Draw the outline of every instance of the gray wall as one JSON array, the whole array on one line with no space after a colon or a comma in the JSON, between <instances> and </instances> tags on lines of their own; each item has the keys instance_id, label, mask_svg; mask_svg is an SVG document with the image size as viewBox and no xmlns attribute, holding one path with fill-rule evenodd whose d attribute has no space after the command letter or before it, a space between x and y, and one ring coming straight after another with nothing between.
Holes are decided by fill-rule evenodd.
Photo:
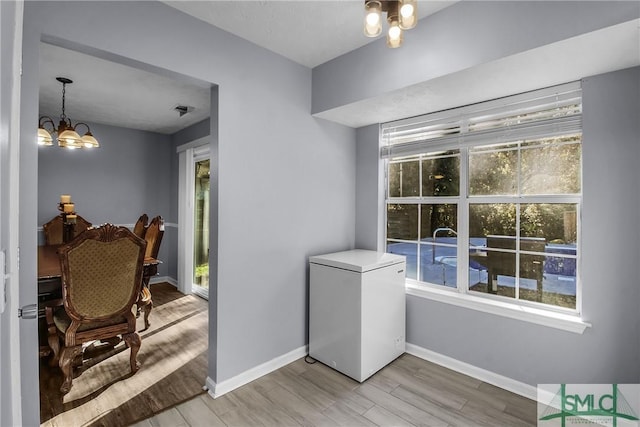
<instances>
[{"instance_id":1,"label":"gray wall","mask_svg":"<svg viewBox=\"0 0 640 427\"><path fill-rule=\"evenodd\" d=\"M357 157L356 162L356 186L357 190L356 203L356 247L361 249L376 250L384 250L384 235L378 232L384 225L384 199L377 193L384 183L384 175L383 164L379 160L378 140L379 136L379 125L375 124L357 129L356 142Z\"/></svg>"},{"instance_id":2,"label":"gray wall","mask_svg":"<svg viewBox=\"0 0 640 427\"><path fill-rule=\"evenodd\" d=\"M175 150L179 146L204 137L209 136L211 123L210 119L206 119L175 133L171 137L172 144L174 145L173 151L175 154ZM176 160L176 168L177 166L177 158ZM176 182L176 189L177 187L177 180ZM176 214L177 216L177 209Z\"/></svg>"},{"instance_id":3,"label":"gray wall","mask_svg":"<svg viewBox=\"0 0 640 427\"><path fill-rule=\"evenodd\" d=\"M640 67L583 79L583 195L581 259L581 275L583 290L583 318L594 325L581 335L471 310L414 296L407 296L407 342L531 385L542 383L636 383L640 381L640 312L637 307L640 296L637 267L640 250L640 230L638 226L640 170L637 165L640 154ZM368 159L378 153L378 141L369 133L358 132L358 155L366 149ZM379 194L373 195L371 190L378 180L370 178L366 181L358 181L357 197L367 197L357 203L373 205ZM362 221L370 228L373 223L371 215L357 218L357 234L366 233L366 237L357 236L356 241L371 240L371 235L384 232L380 229L363 230ZM378 160L367 163L359 162L358 168L367 168L367 172L359 170L357 176L371 175L380 168Z\"/></svg>"},{"instance_id":4,"label":"gray wall","mask_svg":"<svg viewBox=\"0 0 640 427\"><path fill-rule=\"evenodd\" d=\"M24 174L21 186L25 206L35 213L24 218L24 251L21 256L26 280L35 280L36 202L37 171L34 123L37 119L38 45L40 39L105 57L136 61L219 85L211 127L215 142L214 152L219 166L217 195L219 234L211 265L218 265L214 294L210 301L209 375L217 383L305 345L307 341L307 256L314 254L352 248L354 244L355 202L355 131L311 117L311 70L301 66L157 2L27 2L25 6L25 31L24 58L29 68L24 74L22 139L24 156L20 164ZM25 386L37 389L37 385L26 378ZM75 23L70 26L58 25L63 19Z\"/></svg>"},{"instance_id":5,"label":"gray wall","mask_svg":"<svg viewBox=\"0 0 640 427\"><path fill-rule=\"evenodd\" d=\"M640 170L638 166L640 155L640 66L632 69L586 78L583 82L583 126L584 130L583 167L582 261L584 294L583 303L584 317L594 324L592 341L588 341L587 356L579 369L584 372L597 366L592 378L601 382L640 382L640 284L637 267L640 251L640 228L638 224L640 217Z\"/></svg>"},{"instance_id":6,"label":"gray wall","mask_svg":"<svg viewBox=\"0 0 640 427\"><path fill-rule=\"evenodd\" d=\"M67 150L56 147L38 146L38 225L40 226L59 214L57 206L61 194L71 194L77 213L96 226L106 222L116 224L134 224L142 213L147 213L150 219L160 214L167 222L171 221L171 199L170 186L173 173L171 159L176 153L172 149L170 136L161 134L98 124L88 123L101 145L99 149L91 150ZM159 255L163 263L159 268L159 275L166 276L171 266L175 269L176 247L170 236L175 232L175 227L167 227Z\"/></svg>"}]
</instances>

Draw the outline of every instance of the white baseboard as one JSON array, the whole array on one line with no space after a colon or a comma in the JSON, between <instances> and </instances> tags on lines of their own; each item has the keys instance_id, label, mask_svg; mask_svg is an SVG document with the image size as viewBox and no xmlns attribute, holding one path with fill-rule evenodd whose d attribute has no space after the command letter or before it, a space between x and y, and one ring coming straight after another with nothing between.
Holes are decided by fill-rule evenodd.
<instances>
[{"instance_id":1,"label":"white baseboard","mask_svg":"<svg viewBox=\"0 0 640 427\"><path fill-rule=\"evenodd\" d=\"M442 354L408 343L406 345L406 352L412 355L477 379L533 400L537 400L537 391L536 387L466 363Z\"/></svg>"},{"instance_id":2,"label":"white baseboard","mask_svg":"<svg viewBox=\"0 0 640 427\"><path fill-rule=\"evenodd\" d=\"M406 343L406 352L412 355L485 382L533 400L537 400L537 391L536 387L466 363L458 360L409 343ZM308 346L303 346L284 355L280 356L244 372L234 377L217 384L209 377L206 378L205 387L213 398L219 397L231 391L282 367L308 354Z\"/></svg>"},{"instance_id":3,"label":"white baseboard","mask_svg":"<svg viewBox=\"0 0 640 427\"><path fill-rule=\"evenodd\" d=\"M208 393L214 398L219 397L235 389L259 378L288 364L305 356L308 352L308 346L305 345L286 354L282 355L260 365L250 369L234 377L216 384L209 376L206 379L205 387L208 389Z\"/></svg>"}]
</instances>

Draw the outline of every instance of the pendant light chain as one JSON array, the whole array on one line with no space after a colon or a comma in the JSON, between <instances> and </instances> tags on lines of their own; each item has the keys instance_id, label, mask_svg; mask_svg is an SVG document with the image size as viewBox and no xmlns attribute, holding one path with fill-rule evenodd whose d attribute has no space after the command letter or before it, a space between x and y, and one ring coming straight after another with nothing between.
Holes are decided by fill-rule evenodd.
<instances>
[{"instance_id":1,"label":"pendant light chain","mask_svg":"<svg viewBox=\"0 0 640 427\"><path fill-rule=\"evenodd\" d=\"M63 82L62 97L62 113L60 117L61 119L66 121L65 108L65 103L66 87L66 83Z\"/></svg>"}]
</instances>

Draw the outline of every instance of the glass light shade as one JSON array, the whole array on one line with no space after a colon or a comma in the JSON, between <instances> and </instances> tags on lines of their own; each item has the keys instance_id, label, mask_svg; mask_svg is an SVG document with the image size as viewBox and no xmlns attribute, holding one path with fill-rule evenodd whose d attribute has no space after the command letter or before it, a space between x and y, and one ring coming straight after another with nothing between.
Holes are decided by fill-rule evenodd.
<instances>
[{"instance_id":1,"label":"glass light shade","mask_svg":"<svg viewBox=\"0 0 640 427\"><path fill-rule=\"evenodd\" d=\"M399 13L400 20L399 25L401 29L406 30L411 29L415 27L417 23L417 0L402 0L401 3Z\"/></svg>"},{"instance_id":2,"label":"glass light shade","mask_svg":"<svg viewBox=\"0 0 640 427\"><path fill-rule=\"evenodd\" d=\"M86 148L98 148L99 144L97 140L91 133L92 132L88 132L80 139L82 139L82 143L85 149Z\"/></svg>"},{"instance_id":3,"label":"glass light shade","mask_svg":"<svg viewBox=\"0 0 640 427\"><path fill-rule=\"evenodd\" d=\"M53 139L49 132L45 129L43 127L39 127L38 132L37 139L38 145L51 146L53 145Z\"/></svg>"},{"instance_id":4,"label":"glass light shade","mask_svg":"<svg viewBox=\"0 0 640 427\"><path fill-rule=\"evenodd\" d=\"M403 32L399 25L399 23L396 19L390 22L389 29L387 33L387 46L390 48L396 48L401 46L403 41Z\"/></svg>"},{"instance_id":5,"label":"glass light shade","mask_svg":"<svg viewBox=\"0 0 640 427\"><path fill-rule=\"evenodd\" d=\"M81 148L83 145L81 137L71 128L67 128L58 135L58 143L60 147L73 148Z\"/></svg>"},{"instance_id":6,"label":"glass light shade","mask_svg":"<svg viewBox=\"0 0 640 427\"><path fill-rule=\"evenodd\" d=\"M75 149L80 149L84 147L85 146L81 143L83 142L75 142L71 143L67 142L66 144L65 142L64 148L72 150Z\"/></svg>"},{"instance_id":7,"label":"glass light shade","mask_svg":"<svg viewBox=\"0 0 640 427\"><path fill-rule=\"evenodd\" d=\"M364 32L365 36L370 37L376 37L380 35L382 31L382 20L381 16L382 12L381 1L372 0L365 3L365 11Z\"/></svg>"}]
</instances>

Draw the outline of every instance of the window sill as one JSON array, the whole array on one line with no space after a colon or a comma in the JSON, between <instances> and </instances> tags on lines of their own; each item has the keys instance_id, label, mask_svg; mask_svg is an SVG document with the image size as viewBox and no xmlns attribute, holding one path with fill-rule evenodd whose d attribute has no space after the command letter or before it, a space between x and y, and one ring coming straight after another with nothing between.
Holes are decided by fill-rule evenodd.
<instances>
[{"instance_id":1,"label":"window sill","mask_svg":"<svg viewBox=\"0 0 640 427\"><path fill-rule=\"evenodd\" d=\"M453 291L430 288L407 282L406 287L407 294L410 295L457 306L505 317L554 328L578 334L582 334L586 328L591 327L590 323L585 322L578 316L548 311L535 308L517 305L474 296L467 294L463 294Z\"/></svg>"}]
</instances>

